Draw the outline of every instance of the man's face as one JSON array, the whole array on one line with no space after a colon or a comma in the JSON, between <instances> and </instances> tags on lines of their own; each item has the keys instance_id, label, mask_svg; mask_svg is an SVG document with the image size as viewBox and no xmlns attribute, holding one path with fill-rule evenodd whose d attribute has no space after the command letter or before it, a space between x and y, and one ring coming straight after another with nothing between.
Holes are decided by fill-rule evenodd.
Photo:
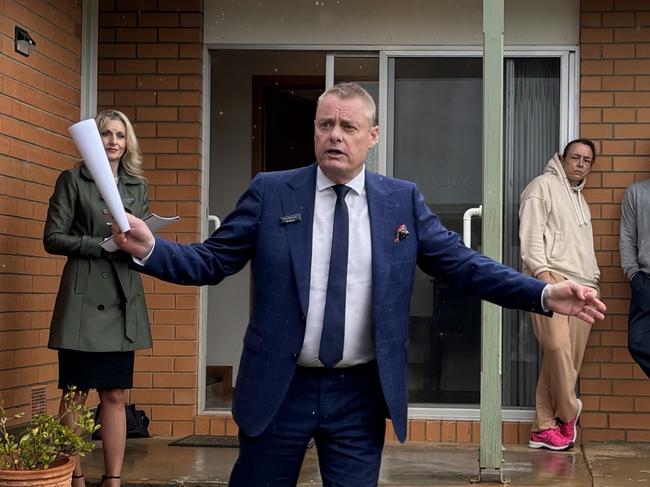
<instances>
[{"instance_id":1,"label":"man's face","mask_svg":"<svg viewBox=\"0 0 650 487\"><path fill-rule=\"evenodd\" d=\"M566 156L562 160L563 167L566 175L571 185L576 186L579 182L583 180L590 171L593 160L593 154L591 149L589 146L579 143L574 143L568 148Z\"/></svg>"},{"instance_id":2,"label":"man's face","mask_svg":"<svg viewBox=\"0 0 650 487\"><path fill-rule=\"evenodd\" d=\"M330 94L321 100L316 110L314 142L316 158L319 166L326 176L337 184L345 184L355 177L360 171L365 161L368 150L376 144L378 139L378 126L370 127L367 110L361 98L355 97L343 99L334 94Z\"/></svg>"}]
</instances>

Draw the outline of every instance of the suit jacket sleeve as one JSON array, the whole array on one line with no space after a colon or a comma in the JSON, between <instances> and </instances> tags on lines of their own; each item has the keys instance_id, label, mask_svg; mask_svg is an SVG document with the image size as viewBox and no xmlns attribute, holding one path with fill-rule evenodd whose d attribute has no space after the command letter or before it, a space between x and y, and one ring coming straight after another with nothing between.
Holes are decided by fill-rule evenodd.
<instances>
[{"instance_id":1,"label":"suit jacket sleeve","mask_svg":"<svg viewBox=\"0 0 650 487\"><path fill-rule=\"evenodd\" d=\"M635 195L632 190L629 188L625 191L621 206L620 237L619 245L620 249L621 264L626 277L630 281L639 270L638 253L638 237Z\"/></svg>"},{"instance_id":2,"label":"suit jacket sleeve","mask_svg":"<svg viewBox=\"0 0 650 487\"><path fill-rule=\"evenodd\" d=\"M501 306L509 308L517 308L546 315L541 307L541 296L545 283L539 280L522 274L509 267L495 261L466 247L458 234L447 229L442 225L438 217L430 211L419 191L414 186L413 197L418 243L418 266L426 273L469 295L473 295Z\"/></svg>"},{"instance_id":3,"label":"suit jacket sleeve","mask_svg":"<svg viewBox=\"0 0 650 487\"><path fill-rule=\"evenodd\" d=\"M247 191L242 195L235 208L224 220L222 224L208 239L201 243L187 245L177 244L157 237L154 250L144 266L136 269L163 280L185 285L213 285L219 283L224 278L241 270L252 257L256 240L257 232L263 209L264 178L260 174L253 179Z\"/></svg>"}]
</instances>

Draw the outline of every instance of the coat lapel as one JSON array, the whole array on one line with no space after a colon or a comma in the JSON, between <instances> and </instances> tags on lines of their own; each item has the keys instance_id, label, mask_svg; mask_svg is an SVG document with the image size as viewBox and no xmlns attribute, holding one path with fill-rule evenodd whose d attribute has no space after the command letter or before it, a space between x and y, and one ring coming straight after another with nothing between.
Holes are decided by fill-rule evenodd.
<instances>
[{"instance_id":1,"label":"coat lapel","mask_svg":"<svg viewBox=\"0 0 650 487\"><path fill-rule=\"evenodd\" d=\"M287 234L289 249L303 315L307 315L309 303L310 276L312 245L313 216L316 180L316 165L314 164L298 172L286 183L287 189L282 195L281 200L283 217L291 217L295 215L300 215L300 221L288 222L284 224Z\"/></svg>"},{"instance_id":2,"label":"coat lapel","mask_svg":"<svg viewBox=\"0 0 650 487\"><path fill-rule=\"evenodd\" d=\"M371 231L372 265L372 302L374 306L382 302L388 280L392 257L393 245L391 238L397 203L389 197L392 191L383 183L383 177L374 173L366 171L366 188Z\"/></svg>"}]
</instances>

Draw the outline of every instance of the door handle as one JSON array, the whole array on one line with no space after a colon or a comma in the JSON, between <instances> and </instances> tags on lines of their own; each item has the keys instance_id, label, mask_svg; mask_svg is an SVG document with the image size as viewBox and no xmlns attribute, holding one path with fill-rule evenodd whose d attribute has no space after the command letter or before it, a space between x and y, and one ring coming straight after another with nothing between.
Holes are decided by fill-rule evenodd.
<instances>
[{"instance_id":1,"label":"door handle","mask_svg":"<svg viewBox=\"0 0 650 487\"><path fill-rule=\"evenodd\" d=\"M216 215L208 214L207 218L208 222L208 234L211 234L210 235L220 227L220 219ZM211 229L211 225L215 225L213 229Z\"/></svg>"},{"instance_id":2,"label":"door handle","mask_svg":"<svg viewBox=\"0 0 650 487\"><path fill-rule=\"evenodd\" d=\"M471 248L471 221L473 216L482 217L482 205L479 206L474 208L470 208L466 210L463 216L463 240L466 247Z\"/></svg>"}]
</instances>

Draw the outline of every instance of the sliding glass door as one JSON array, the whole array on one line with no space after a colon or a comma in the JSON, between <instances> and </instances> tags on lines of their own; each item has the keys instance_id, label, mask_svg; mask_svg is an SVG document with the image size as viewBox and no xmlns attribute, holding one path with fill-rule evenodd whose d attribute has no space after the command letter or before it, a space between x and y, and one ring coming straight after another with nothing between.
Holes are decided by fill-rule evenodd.
<instances>
[{"instance_id":1,"label":"sliding glass door","mask_svg":"<svg viewBox=\"0 0 650 487\"><path fill-rule=\"evenodd\" d=\"M400 52L376 51L328 53L322 51L212 50L212 105L211 188L210 209L223 217L249 182L251 172L274 169L272 154L291 154L301 149L292 139L271 137L279 116L302 121L300 125L310 127L318 94L328 85L342 81L354 81L363 85L373 96L379 109L380 143L366 161L370 170L416 182L431 208L448 228L462 234L464 213L485 203L482 187L483 176L491 169L482 164L482 61L479 52ZM525 185L541 171L548 158L574 134L575 93L572 53L521 54L505 56L504 131L503 257L506 264L519 268L518 225L518 196ZM478 418L477 407L479 398L481 306L479 300L461 295L441 282L418 272L412 297L409 355L409 395L412 412L421 409L422 416L458 417ZM205 392L202 407L208 410L227 410L230 406L239 360L241 341L249 312L249 275L244 271L208 292L207 322L219 324L206 332L202 387ZM522 408L533 406L538 359L537 346L526 313L503 311L503 407ZM481 218L475 218L467 235L473 249L483 250ZM300 164L307 163L312 156L305 154L295 158ZM252 159L251 166L240 162Z\"/></svg>"},{"instance_id":2,"label":"sliding glass door","mask_svg":"<svg viewBox=\"0 0 650 487\"><path fill-rule=\"evenodd\" d=\"M482 124L481 115L482 97L481 58L419 58L401 57L390 61L389 83L393 86L392 103L389 99L389 118L393 119L392 149L387 155L395 177L416 182L428 206L438 215L445 227L462 234L463 216L468 209L480 206L482 202ZM444 281L433 278L417 270L411 304L410 340L408 362L410 402L433 404L477 404L479 400L480 342L481 305L478 299L465 296L446 285ZM481 221L477 220L472 230L472 246L481 251Z\"/></svg>"},{"instance_id":3,"label":"sliding glass door","mask_svg":"<svg viewBox=\"0 0 650 487\"><path fill-rule=\"evenodd\" d=\"M560 80L561 62L560 58L510 58L505 60L504 127L504 203L503 254L504 264L520 269L520 253L518 235L519 228L518 221L519 194L532 179L542 173L545 164L560 147L561 117L560 101L561 97ZM535 389L538 369L538 348L528 313L511 310L503 310L503 405L507 407L519 407L534 406Z\"/></svg>"},{"instance_id":4,"label":"sliding glass door","mask_svg":"<svg viewBox=\"0 0 650 487\"><path fill-rule=\"evenodd\" d=\"M484 172L491 170L482 163L482 60L479 53L470 55L434 55L406 53L379 53L379 93L373 80L371 86L380 110L381 145L378 162L370 161L369 166L387 174L416 182L430 208L439 216L446 227L462 235L466 210L480 207L484 201L482 182ZM409 398L412 407L474 407L479 404L481 351L481 306L479 300L456 292L443 282L418 271L411 303L409 355ZM568 79L560 73L570 64L560 56L519 56L505 58L504 129L504 224L502 230L504 263L516 268L520 267L518 236L518 200L520 192L531 179L540 173L546 162L568 137L567 107ZM519 408L532 406L538 367L537 345L526 313L505 310L503 316L503 406ZM354 76L357 67L367 76L366 65L348 57L330 54L331 82L364 80ZM475 250L483 249L481 219L473 219L467 238Z\"/></svg>"}]
</instances>

